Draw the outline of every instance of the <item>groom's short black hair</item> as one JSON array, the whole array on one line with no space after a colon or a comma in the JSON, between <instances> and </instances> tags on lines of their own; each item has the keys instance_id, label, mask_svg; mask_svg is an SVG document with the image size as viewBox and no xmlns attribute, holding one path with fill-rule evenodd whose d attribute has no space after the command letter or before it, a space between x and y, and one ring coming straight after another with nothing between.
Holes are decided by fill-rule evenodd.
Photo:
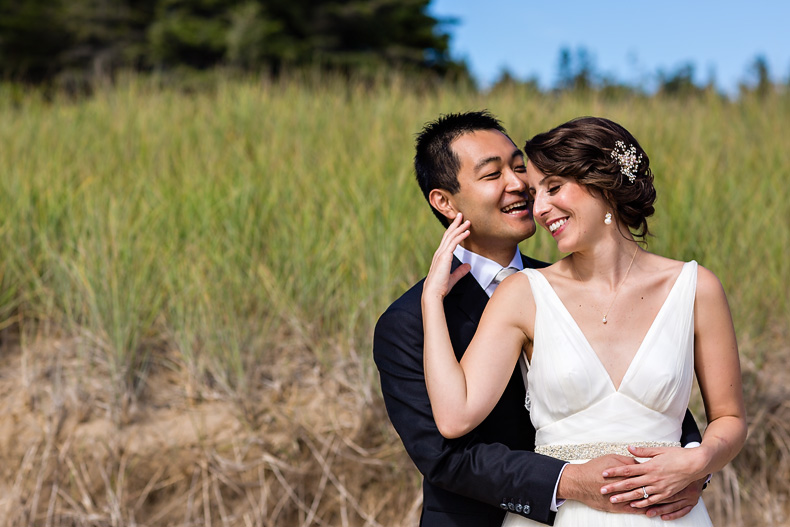
<instances>
[{"instance_id":1,"label":"groom's short black hair","mask_svg":"<svg viewBox=\"0 0 790 527\"><path fill-rule=\"evenodd\" d=\"M443 189L455 194L460 188L457 177L461 162L451 147L453 141L464 134L484 130L496 130L510 138L499 120L486 110L446 114L426 124L417 136L414 163L417 181L427 201L432 189ZM433 212L446 228L450 222L438 211L432 207Z\"/></svg>"}]
</instances>

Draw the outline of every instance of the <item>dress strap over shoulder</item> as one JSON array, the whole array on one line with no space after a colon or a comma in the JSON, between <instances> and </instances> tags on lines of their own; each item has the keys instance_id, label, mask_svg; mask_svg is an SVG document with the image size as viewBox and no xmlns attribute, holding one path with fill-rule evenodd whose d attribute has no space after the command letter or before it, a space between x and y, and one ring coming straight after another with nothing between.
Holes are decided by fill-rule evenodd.
<instances>
[{"instance_id":1,"label":"dress strap over shoulder","mask_svg":"<svg viewBox=\"0 0 790 527\"><path fill-rule=\"evenodd\" d=\"M529 386L528 385L529 361L526 354L527 353L522 350L518 360L518 364L520 368L522 374L522 378L528 395ZM538 272L534 269L530 268L525 268L519 272L521 272L529 276L529 272Z\"/></svg>"}]
</instances>

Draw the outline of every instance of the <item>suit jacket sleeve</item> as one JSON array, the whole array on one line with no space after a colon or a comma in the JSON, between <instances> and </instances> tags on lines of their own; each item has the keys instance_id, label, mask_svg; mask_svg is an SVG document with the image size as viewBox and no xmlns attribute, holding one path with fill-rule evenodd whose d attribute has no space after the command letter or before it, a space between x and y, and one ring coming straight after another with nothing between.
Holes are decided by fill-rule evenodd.
<instances>
[{"instance_id":1,"label":"suit jacket sleeve","mask_svg":"<svg viewBox=\"0 0 790 527\"><path fill-rule=\"evenodd\" d=\"M474 431L464 437L452 440L445 439L438 431L433 418L425 384L422 358L423 352L423 334L421 314L413 309L398 309L395 303L382 315L377 324L374 336L374 358L379 371L383 396L389 416L409 455L428 482L451 492L498 507L510 500L529 504L525 516L543 523L553 523L554 514L550 509L555 487L565 462L528 451L512 450L500 443L484 444L476 440Z\"/></svg>"},{"instance_id":2,"label":"suit jacket sleeve","mask_svg":"<svg viewBox=\"0 0 790 527\"><path fill-rule=\"evenodd\" d=\"M688 408L682 424L682 429L680 442L684 446L691 442L696 442L701 443L702 439L700 431L693 416Z\"/></svg>"}]
</instances>

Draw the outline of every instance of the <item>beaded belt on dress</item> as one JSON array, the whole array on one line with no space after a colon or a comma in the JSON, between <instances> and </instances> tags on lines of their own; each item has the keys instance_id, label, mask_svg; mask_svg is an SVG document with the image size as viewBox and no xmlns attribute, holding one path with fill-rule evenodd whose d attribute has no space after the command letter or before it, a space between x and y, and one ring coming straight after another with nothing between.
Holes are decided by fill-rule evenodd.
<instances>
[{"instance_id":1,"label":"beaded belt on dress","mask_svg":"<svg viewBox=\"0 0 790 527\"><path fill-rule=\"evenodd\" d=\"M592 459L603 455L612 454L623 455L633 457L627 449L627 446L633 446L646 448L665 447L677 447L681 446L680 442L656 441L644 441L640 442L623 443L605 442L574 444L546 445L540 445L535 447L535 452L541 454L567 461L575 460Z\"/></svg>"}]
</instances>

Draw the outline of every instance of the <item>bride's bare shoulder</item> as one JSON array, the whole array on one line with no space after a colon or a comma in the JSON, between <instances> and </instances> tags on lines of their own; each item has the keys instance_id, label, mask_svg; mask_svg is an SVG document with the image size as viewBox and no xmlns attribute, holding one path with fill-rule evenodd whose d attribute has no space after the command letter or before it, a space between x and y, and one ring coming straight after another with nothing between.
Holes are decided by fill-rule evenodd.
<instances>
[{"instance_id":1,"label":"bride's bare shoulder","mask_svg":"<svg viewBox=\"0 0 790 527\"><path fill-rule=\"evenodd\" d=\"M719 302L725 299L725 295L723 285L717 276L710 270L698 264L697 279L697 295L698 299L714 301Z\"/></svg>"},{"instance_id":2,"label":"bride's bare shoulder","mask_svg":"<svg viewBox=\"0 0 790 527\"><path fill-rule=\"evenodd\" d=\"M529 278L525 272L518 272L507 278L496 288L485 310L497 310L502 316L513 317L521 320L534 318L535 304L531 283ZM530 270L526 272L534 272L534 270Z\"/></svg>"},{"instance_id":3,"label":"bride's bare shoulder","mask_svg":"<svg viewBox=\"0 0 790 527\"><path fill-rule=\"evenodd\" d=\"M685 262L669 258L649 252L644 252L644 256L636 260L635 265L638 269L638 273L643 275L643 280L647 283L665 283L663 282L673 283L681 271Z\"/></svg>"},{"instance_id":4,"label":"bride's bare shoulder","mask_svg":"<svg viewBox=\"0 0 790 527\"><path fill-rule=\"evenodd\" d=\"M537 270L542 274L551 282L568 278L572 278L572 269L569 262L568 256L563 258L544 268Z\"/></svg>"},{"instance_id":5,"label":"bride's bare shoulder","mask_svg":"<svg viewBox=\"0 0 790 527\"><path fill-rule=\"evenodd\" d=\"M641 267L654 272L664 272L679 271L685 263L684 261L674 259L646 251L643 251L643 256L639 258Z\"/></svg>"}]
</instances>

